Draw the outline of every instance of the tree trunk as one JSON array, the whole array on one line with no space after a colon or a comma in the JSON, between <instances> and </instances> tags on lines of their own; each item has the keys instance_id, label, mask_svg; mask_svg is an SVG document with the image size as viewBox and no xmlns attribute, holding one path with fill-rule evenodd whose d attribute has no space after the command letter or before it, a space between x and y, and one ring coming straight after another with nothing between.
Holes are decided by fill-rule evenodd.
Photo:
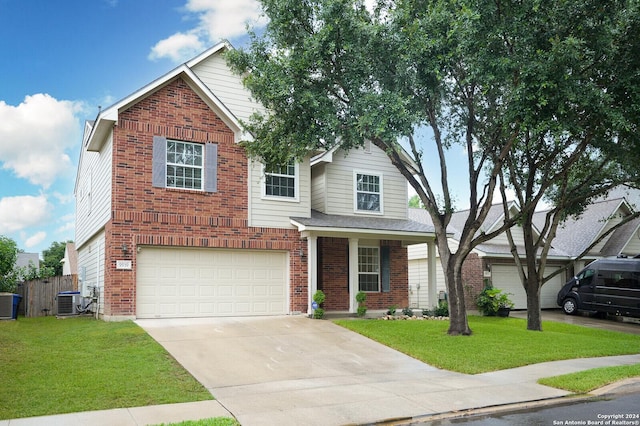
<instances>
[{"instance_id":1,"label":"tree trunk","mask_svg":"<svg viewBox=\"0 0 640 426\"><path fill-rule=\"evenodd\" d=\"M450 324L448 331L448 335L471 335L472 331L469 327L468 322L464 297L464 288L462 280L462 262L458 261L459 253L453 255L448 251L447 256L441 257L447 291L449 296L448 301Z\"/></svg>"},{"instance_id":2,"label":"tree trunk","mask_svg":"<svg viewBox=\"0 0 640 426\"><path fill-rule=\"evenodd\" d=\"M537 269L528 272L525 289L527 298L527 330L542 331L540 300L540 293L541 287Z\"/></svg>"}]
</instances>

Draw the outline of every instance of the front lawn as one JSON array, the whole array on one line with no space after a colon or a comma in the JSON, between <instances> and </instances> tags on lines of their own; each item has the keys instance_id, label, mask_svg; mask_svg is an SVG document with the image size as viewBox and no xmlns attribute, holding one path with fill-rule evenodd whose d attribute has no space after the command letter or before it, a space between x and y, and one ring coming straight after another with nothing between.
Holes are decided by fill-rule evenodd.
<instances>
[{"instance_id":1,"label":"front lawn","mask_svg":"<svg viewBox=\"0 0 640 426\"><path fill-rule=\"evenodd\" d=\"M385 321L381 320L336 320L335 323L366 336L435 367L468 374L476 374L555 360L635 354L640 352L640 336L577 326L569 324L553 322L543 322L543 332L539 332L526 330L526 319L469 316L469 325L473 332L472 336L448 336L446 332L449 325L448 321L414 320Z\"/></svg>"},{"instance_id":2,"label":"front lawn","mask_svg":"<svg viewBox=\"0 0 640 426\"><path fill-rule=\"evenodd\" d=\"M95 410L208 400L213 399L212 395L184 369L156 342L133 322L107 322L81 317L58 319L54 317L20 318L16 321L0 321L0 419L6 419Z\"/></svg>"}]
</instances>

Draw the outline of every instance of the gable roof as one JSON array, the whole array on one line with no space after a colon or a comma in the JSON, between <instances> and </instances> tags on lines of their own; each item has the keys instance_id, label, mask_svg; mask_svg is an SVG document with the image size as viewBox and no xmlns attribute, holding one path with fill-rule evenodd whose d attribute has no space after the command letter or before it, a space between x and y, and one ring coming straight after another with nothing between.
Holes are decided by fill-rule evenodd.
<instances>
[{"instance_id":1,"label":"gable roof","mask_svg":"<svg viewBox=\"0 0 640 426\"><path fill-rule=\"evenodd\" d=\"M580 216L576 219L569 219L559 224L553 244L557 248L565 252L571 256L576 256L583 252L602 232L607 225L608 219L618 211L625 203L625 199L619 198L600 201L590 204ZM534 214L534 222L543 227L546 213L549 211L541 211Z\"/></svg>"},{"instance_id":2,"label":"gable roof","mask_svg":"<svg viewBox=\"0 0 640 426\"><path fill-rule=\"evenodd\" d=\"M232 48L228 42L221 42L193 59L175 68L169 72L100 112L91 127L89 135L84 138L83 142L89 151L98 151L104 143L111 129L118 122L118 114L164 87L180 77L189 85L235 134L237 140L250 140L252 136L245 134L239 121L234 115L197 76L191 68L207 58Z\"/></svg>"}]
</instances>

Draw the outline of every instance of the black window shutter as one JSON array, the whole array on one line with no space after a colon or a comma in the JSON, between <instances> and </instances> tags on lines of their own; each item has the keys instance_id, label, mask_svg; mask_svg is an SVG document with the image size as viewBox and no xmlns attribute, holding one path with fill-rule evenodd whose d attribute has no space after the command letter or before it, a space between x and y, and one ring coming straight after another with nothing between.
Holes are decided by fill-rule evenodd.
<instances>
[{"instance_id":1,"label":"black window shutter","mask_svg":"<svg viewBox=\"0 0 640 426\"><path fill-rule=\"evenodd\" d=\"M217 192L217 144L211 143L207 143L205 146L205 172L204 190L207 192Z\"/></svg>"},{"instance_id":2,"label":"black window shutter","mask_svg":"<svg viewBox=\"0 0 640 426\"><path fill-rule=\"evenodd\" d=\"M153 156L152 175L152 186L166 188L166 153L167 143L165 137L157 136L153 136L153 151L152 158Z\"/></svg>"},{"instance_id":3,"label":"black window shutter","mask_svg":"<svg viewBox=\"0 0 640 426\"><path fill-rule=\"evenodd\" d=\"M380 251L381 255L381 288L382 292L391 292L390 285L390 252L390 246L383 246Z\"/></svg>"}]
</instances>

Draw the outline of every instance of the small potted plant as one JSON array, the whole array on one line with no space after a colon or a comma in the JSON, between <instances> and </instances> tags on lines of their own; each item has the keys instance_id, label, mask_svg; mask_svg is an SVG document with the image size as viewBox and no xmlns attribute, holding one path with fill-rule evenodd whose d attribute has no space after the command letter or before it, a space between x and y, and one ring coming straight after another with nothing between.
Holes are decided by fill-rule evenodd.
<instances>
[{"instance_id":1,"label":"small potted plant","mask_svg":"<svg viewBox=\"0 0 640 426\"><path fill-rule=\"evenodd\" d=\"M510 311L514 305L509 297L509 293L505 293L501 290L490 286L484 288L482 292L478 295L477 302L478 309L486 316L500 316L504 317L509 316Z\"/></svg>"}]
</instances>

